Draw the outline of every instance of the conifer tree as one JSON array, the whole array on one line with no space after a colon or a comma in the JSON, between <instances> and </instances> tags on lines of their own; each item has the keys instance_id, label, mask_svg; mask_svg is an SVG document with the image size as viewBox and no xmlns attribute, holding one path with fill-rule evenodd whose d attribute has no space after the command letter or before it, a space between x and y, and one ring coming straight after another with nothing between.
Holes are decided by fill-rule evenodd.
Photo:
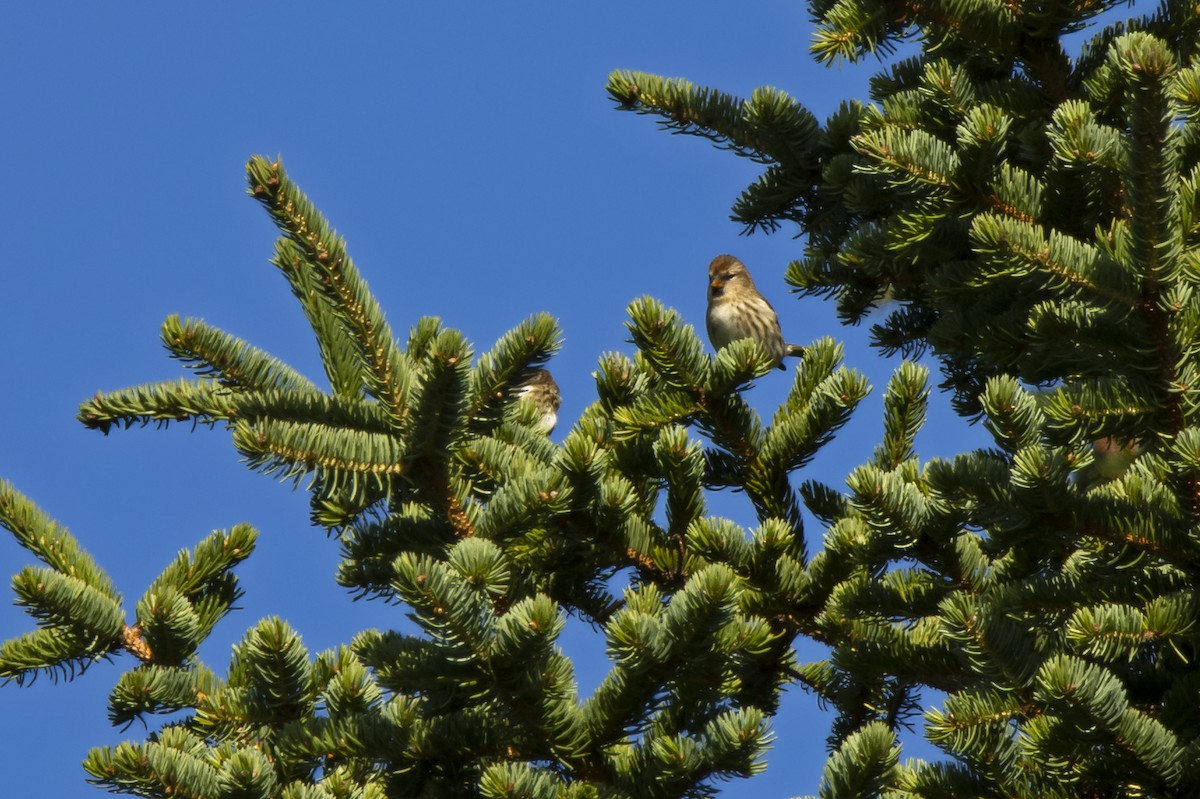
<instances>
[{"instance_id":1,"label":"conifer tree","mask_svg":"<svg viewBox=\"0 0 1200 799\"><path fill-rule=\"evenodd\" d=\"M742 341L710 359L691 326L650 297L631 303L629 327L639 351L604 355L596 373L597 398L558 446L520 390L558 348L558 325L545 313L525 320L478 358L461 335L431 318L414 320L405 342L396 337L340 239L276 162L254 157L246 168L250 189L282 231L272 259L304 309L320 346L328 390L255 347L200 320L169 316L162 328L162 343L195 377L101 393L81 405L79 420L97 430L179 422L224 426L249 467L307 488L313 522L334 534L342 549L338 582L354 595L402 605L423 634L364 629L333 651L310 653L284 619L262 619L245 634L223 674L199 659L198 648L240 594L232 569L253 551L257 533L245 525L214 533L166 567L126 618L118 590L69 533L9 484L0 484L0 520L43 565L17 575L17 597L40 628L0 647L0 675L19 684L45 672L71 676L96 660L131 655L110 696L109 717L120 726L167 712L174 718L143 740L93 750L83 765L96 785L141 796L249 797L604 796L668 797L709 795L718 781L760 770L781 688L797 670L790 644L797 634L812 634L819 596L835 586L834 575L818 577L804 545L799 496L789 478L844 422L868 389L862 377L840 365L840 348L830 340L816 342L797 371L791 393L771 424L764 424L737 391L773 368L768 352ZM572 664L555 643L569 613L587 621L605 638L612 666L592 696L579 697ZM716 484L743 487L760 517L752 531L706 514L705 489ZM687 427L705 432L708 448Z\"/></svg>"},{"instance_id":2,"label":"conifer tree","mask_svg":"<svg viewBox=\"0 0 1200 799\"><path fill-rule=\"evenodd\" d=\"M767 167L734 205L734 218L754 231L798 224L805 250L786 275L799 294L832 298L851 324L882 302L891 312L872 332L885 354L935 355L956 410L987 427L994 447L923 462L913 447L931 396L925 367L904 362L884 391L884 437L839 490L802 472L869 390L831 338L808 345L783 404L765 422L741 394L773 361L756 343L737 341L710 358L690 325L651 297L628 307L633 354L606 353L595 371L597 399L555 445L518 389L555 354L559 330L547 314L524 320L483 355L435 319L412 320L406 340L393 332L342 242L275 160L251 159L248 186L282 231L272 260L303 307L320 347L327 388L232 335L194 319L167 318L162 341L195 377L103 393L82 404L79 420L96 430L181 421L224 427L251 468L294 480L309 493L313 522L335 534L343 556L337 579L349 592L402 605L422 631L362 630L335 650L310 654L285 620L264 618L248 630L223 673L198 659L199 646L237 600L236 565L253 551L256 533L245 525L214 533L167 565L127 617L118 590L72 536L10 485L0 482L0 521L44 566L22 570L13 586L38 628L0 648L0 675L19 683L44 672L71 675L95 660L126 655L109 704L115 724L174 713L142 741L94 749L84 766L98 786L145 797L700 797L761 768L782 687L797 680L835 709L822 797L1184 797L1200 782L1200 678L1198 674L1200 431L1196 427L1197 258L1200 68L1193 66L1200 15L1180 2L1097 32L1074 53L1069 38L1112 6L843 0L810 4L818 29L813 52L826 61L890 54L903 39L918 41L921 54L892 63L873 81L871 104L848 102L823 124L784 92L762 88L746 100L647 73L613 72L607 90L623 108L660 117L665 128L704 136ZM583 697L556 639L571 613L604 635L611 667L597 690ZM901 761L895 731L922 710L925 735L946 753L940 762ZM717 489L743 490L757 518L745 526L711 516L705 496ZM799 664L792 646L800 636L827 645L829 658ZM823 525L823 548L806 549L802 506Z\"/></svg>"},{"instance_id":3,"label":"conifer tree","mask_svg":"<svg viewBox=\"0 0 1200 799\"><path fill-rule=\"evenodd\" d=\"M633 72L613 72L608 88L623 108L659 116L668 129L707 137L767 168L734 204L733 217L753 231L795 222L806 237L803 256L788 267L787 279L800 294L833 298L843 319L855 324L884 299L890 312L871 332L885 353L935 354L956 411L987 426L995 447L922 464L907 446L922 420L916 392L888 397L885 442L848 480L849 493L809 490L809 506L826 524L825 554L852 569L828 597L817 621L832 657L802 669L809 684L838 710L824 784L826 795L1110 797L1193 795L1200 780L1200 675L1197 664L1197 513L1200 508L1200 431L1197 427L1198 241L1200 157L1200 19L1195 6L1167 0L1149 15L1100 28L1074 53L1069 38L1116 4L842 2L810 4L818 26L812 51L827 63L889 53L904 40L920 42L921 54L896 61L874 78L870 105L848 102L822 124L783 92L760 88L747 101L681 81ZM924 719L926 736L947 754L945 762L898 765L887 732L931 689L946 696Z\"/></svg>"}]
</instances>

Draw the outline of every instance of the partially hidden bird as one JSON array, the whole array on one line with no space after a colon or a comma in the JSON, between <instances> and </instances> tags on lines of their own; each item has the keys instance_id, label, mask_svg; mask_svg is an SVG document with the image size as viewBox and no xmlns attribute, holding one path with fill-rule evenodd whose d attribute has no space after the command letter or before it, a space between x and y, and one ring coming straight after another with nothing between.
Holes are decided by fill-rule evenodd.
<instances>
[{"instance_id":1,"label":"partially hidden bird","mask_svg":"<svg viewBox=\"0 0 1200 799\"><path fill-rule=\"evenodd\" d=\"M557 413L561 404L561 396L559 387L548 369L540 368L515 389L515 394L519 399L532 403L539 412L538 428L548 435L552 434L557 422Z\"/></svg>"},{"instance_id":2,"label":"partially hidden bird","mask_svg":"<svg viewBox=\"0 0 1200 799\"><path fill-rule=\"evenodd\" d=\"M733 341L750 338L758 341L774 359L775 367L786 369L782 362L785 357L803 355L804 347L785 343L777 313L769 302L757 289L746 266L733 255L722 254L713 259L709 267L709 281L706 323L709 340L714 349L718 351Z\"/></svg>"}]
</instances>

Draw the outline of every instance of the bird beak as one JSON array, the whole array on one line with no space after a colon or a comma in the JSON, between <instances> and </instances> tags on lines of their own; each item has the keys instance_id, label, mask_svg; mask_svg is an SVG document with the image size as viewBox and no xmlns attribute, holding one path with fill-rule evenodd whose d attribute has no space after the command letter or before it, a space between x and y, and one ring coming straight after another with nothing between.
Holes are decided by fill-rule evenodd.
<instances>
[{"instance_id":1,"label":"bird beak","mask_svg":"<svg viewBox=\"0 0 1200 799\"><path fill-rule=\"evenodd\" d=\"M710 282L710 287L717 289L723 288L726 282L719 278L713 278Z\"/></svg>"}]
</instances>

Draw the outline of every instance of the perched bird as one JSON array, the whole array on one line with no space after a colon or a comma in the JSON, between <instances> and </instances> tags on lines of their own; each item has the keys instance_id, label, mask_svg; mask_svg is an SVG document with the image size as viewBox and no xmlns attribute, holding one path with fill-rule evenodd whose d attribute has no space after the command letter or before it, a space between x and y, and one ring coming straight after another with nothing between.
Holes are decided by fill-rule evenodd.
<instances>
[{"instance_id":1,"label":"perched bird","mask_svg":"<svg viewBox=\"0 0 1200 799\"><path fill-rule=\"evenodd\" d=\"M1146 449L1141 442L1135 439L1126 439L1109 436L1094 441L1091 446L1094 459L1090 465L1076 473L1076 483L1080 490L1087 491L1100 485L1111 482L1123 476L1129 469L1135 460L1144 453Z\"/></svg>"},{"instance_id":2,"label":"perched bird","mask_svg":"<svg viewBox=\"0 0 1200 799\"><path fill-rule=\"evenodd\" d=\"M548 435L552 434L557 422L557 412L561 403L561 394L557 384L549 371L545 369L537 369L526 381L516 388L515 393L518 398L524 401L533 403L540 414L538 426Z\"/></svg>"},{"instance_id":3,"label":"perched bird","mask_svg":"<svg viewBox=\"0 0 1200 799\"><path fill-rule=\"evenodd\" d=\"M782 363L783 357L803 355L803 347L785 343L776 312L768 301L757 289L745 265L733 255L723 254L714 258L709 267L709 286L706 325L710 343L718 351L733 341L748 338L757 339L773 357L778 368L785 369Z\"/></svg>"}]
</instances>

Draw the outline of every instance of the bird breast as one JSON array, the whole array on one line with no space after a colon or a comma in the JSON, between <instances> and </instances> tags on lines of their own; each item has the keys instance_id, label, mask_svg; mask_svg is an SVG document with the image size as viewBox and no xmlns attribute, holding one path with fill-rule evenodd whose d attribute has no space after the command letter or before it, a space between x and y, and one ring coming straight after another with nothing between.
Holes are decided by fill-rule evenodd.
<instances>
[{"instance_id":1,"label":"bird breast","mask_svg":"<svg viewBox=\"0 0 1200 799\"><path fill-rule=\"evenodd\" d=\"M722 301L713 302L709 309L707 325L714 348L719 349L733 340L731 336L724 335L732 330L741 330L742 322L736 304ZM718 300L723 299L717 296Z\"/></svg>"}]
</instances>

